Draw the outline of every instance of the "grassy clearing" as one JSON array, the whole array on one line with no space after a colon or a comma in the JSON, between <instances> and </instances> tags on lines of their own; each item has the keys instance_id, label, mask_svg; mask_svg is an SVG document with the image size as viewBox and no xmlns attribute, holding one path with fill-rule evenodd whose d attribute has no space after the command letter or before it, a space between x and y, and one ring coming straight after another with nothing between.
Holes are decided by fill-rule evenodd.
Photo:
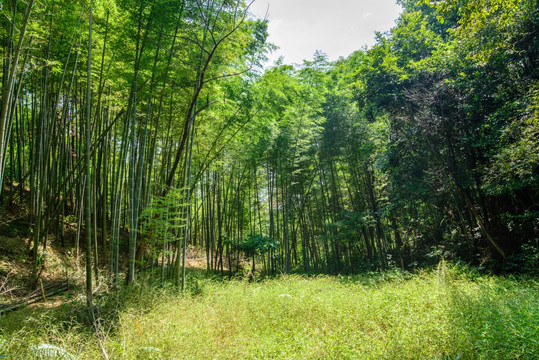
<instances>
[{"instance_id":1,"label":"grassy clearing","mask_svg":"<svg viewBox=\"0 0 539 360\"><path fill-rule=\"evenodd\" d=\"M112 319L112 331L102 335L100 341L85 324L83 308L79 300L53 309L27 309L11 314L1 320L0 354L11 354L11 358L24 359L33 357L29 347L44 343L61 346L79 359L104 359L102 347L112 359L266 359L270 358L307 359L538 359L539 354L539 284L534 280L518 280L477 275L458 268L441 265L438 270L411 275L388 273L348 277L313 277L291 276L249 283L239 280L226 281L200 279L192 294L184 297L163 289L140 288L121 294L121 299L103 298L100 305L103 329L108 330L107 318ZM117 316L110 315L115 307Z\"/></svg>"}]
</instances>

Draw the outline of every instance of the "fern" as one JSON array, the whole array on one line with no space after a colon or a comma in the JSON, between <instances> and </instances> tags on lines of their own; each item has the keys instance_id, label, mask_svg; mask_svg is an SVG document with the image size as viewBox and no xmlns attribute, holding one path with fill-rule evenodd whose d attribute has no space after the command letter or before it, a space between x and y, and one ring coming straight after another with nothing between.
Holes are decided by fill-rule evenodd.
<instances>
[{"instance_id":1,"label":"fern","mask_svg":"<svg viewBox=\"0 0 539 360\"><path fill-rule=\"evenodd\" d=\"M76 360L76 357L71 354L64 349L60 347L48 344L41 344L36 347L32 347L29 349L37 355L39 359L55 359L72 360Z\"/></svg>"}]
</instances>

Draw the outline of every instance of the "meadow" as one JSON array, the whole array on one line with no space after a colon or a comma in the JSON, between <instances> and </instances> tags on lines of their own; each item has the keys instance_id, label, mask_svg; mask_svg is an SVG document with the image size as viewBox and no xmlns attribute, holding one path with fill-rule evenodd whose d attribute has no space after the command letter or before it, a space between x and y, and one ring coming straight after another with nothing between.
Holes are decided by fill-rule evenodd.
<instances>
[{"instance_id":1,"label":"meadow","mask_svg":"<svg viewBox=\"0 0 539 360\"><path fill-rule=\"evenodd\" d=\"M184 296L171 288L144 285L96 297L95 321L90 320L82 298L75 297L53 306L35 306L7 314L0 321L0 354L9 359L47 358L46 345L52 358L79 359L438 359L539 359L539 283L534 279L519 279L481 275L472 270L442 263L435 269L415 273L389 272L347 276L316 276L294 275L248 281L239 278L230 280L191 271L188 291Z\"/></svg>"}]
</instances>

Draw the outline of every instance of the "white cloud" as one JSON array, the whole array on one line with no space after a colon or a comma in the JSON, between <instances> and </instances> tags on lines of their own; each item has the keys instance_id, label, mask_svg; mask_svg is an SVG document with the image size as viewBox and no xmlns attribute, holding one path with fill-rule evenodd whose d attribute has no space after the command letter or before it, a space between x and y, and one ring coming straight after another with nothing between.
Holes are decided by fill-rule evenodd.
<instances>
[{"instance_id":1,"label":"white cloud","mask_svg":"<svg viewBox=\"0 0 539 360\"><path fill-rule=\"evenodd\" d=\"M270 22L268 29L270 35L268 40L281 48L271 56L270 64L283 55L285 63L300 63L305 59L311 59L316 50L320 50L326 53L331 60L335 60L340 57L344 57L366 45L371 47L375 41L374 31L379 31L383 32L389 30L393 25L401 10L394 0L256 0L251 7L251 11L258 17L263 18L267 11Z\"/></svg>"}]
</instances>

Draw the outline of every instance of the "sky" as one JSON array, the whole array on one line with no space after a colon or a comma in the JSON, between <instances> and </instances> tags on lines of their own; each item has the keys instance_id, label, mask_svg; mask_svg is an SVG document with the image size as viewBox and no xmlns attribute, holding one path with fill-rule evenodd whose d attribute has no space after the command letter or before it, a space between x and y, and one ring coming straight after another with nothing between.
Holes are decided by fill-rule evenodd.
<instances>
[{"instance_id":1,"label":"sky","mask_svg":"<svg viewBox=\"0 0 539 360\"><path fill-rule=\"evenodd\" d=\"M255 0L250 9L253 14L260 18L264 18L266 14L269 20L269 41L280 48L270 55L269 65L273 64L282 55L285 63L290 64L301 64L303 60L312 60L316 50L320 50L328 55L329 60L335 60L341 57L345 57L366 45L371 47L375 42L375 31L384 32L393 27L401 9L393 0Z\"/></svg>"}]
</instances>

